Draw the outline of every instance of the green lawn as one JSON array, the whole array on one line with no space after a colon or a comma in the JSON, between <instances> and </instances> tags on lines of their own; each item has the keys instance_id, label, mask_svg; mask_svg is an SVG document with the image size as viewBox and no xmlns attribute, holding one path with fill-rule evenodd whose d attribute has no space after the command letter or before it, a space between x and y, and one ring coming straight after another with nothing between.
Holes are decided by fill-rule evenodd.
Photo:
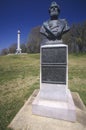
<instances>
[{"instance_id":1,"label":"green lawn","mask_svg":"<svg viewBox=\"0 0 86 130\"><path fill-rule=\"evenodd\" d=\"M78 92L85 105L86 105L86 54L80 54L76 55L72 54L74 55L69 55L69 87L71 91L74 91Z\"/></svg>"},{"instance_id":2,"label":"green lawn","mask_svg":"<svg viewBox=\"0 0 86 130\"><path fill-rule=\"evenodd\" d=\"M23 105L34 90L34 89L39 88L39 83L40 65L40 55L38 54L29 54L25 55L25 54L23 55L14 55L4 56L0 56L0 130L7 130L7 126L11 121L14 117L15 115L20 109ZM86 105L86 54L81 54L77 55L73 54L71 55L69 55L69 88L73 91L75 91L79 93L85 105Z\"/></svg>"}]
</instances>

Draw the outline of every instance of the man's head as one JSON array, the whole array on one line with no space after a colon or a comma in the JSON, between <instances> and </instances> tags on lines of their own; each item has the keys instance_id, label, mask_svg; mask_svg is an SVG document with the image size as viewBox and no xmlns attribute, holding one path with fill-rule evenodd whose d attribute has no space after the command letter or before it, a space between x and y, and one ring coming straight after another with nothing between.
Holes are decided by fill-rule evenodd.
<instances>
[{"instance_id":1,"label":"man's head","mask_svg":"<svg viewBox=\"0 0 86 130\"><path fill-rule=\"evenodd\" d=\"M50 8L49 9L49 13L51 17L51 19L56 19L58 16L60 12L60 9L59 4L58 6L56 2L52 2Z\"/></svg>"}]
</instances>

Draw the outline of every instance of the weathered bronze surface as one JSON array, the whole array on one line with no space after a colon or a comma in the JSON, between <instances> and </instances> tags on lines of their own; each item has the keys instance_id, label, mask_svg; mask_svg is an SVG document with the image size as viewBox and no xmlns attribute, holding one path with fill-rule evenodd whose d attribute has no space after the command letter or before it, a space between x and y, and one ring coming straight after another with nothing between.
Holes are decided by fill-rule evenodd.
<instances>
[{"instance_id":1,"label":"weathered bronze surface","mask_svg":"<svg viewBox=\"0 0 86 130\"><path fill-rule=\"evenodd\" d=\"M66 20L64 19L59 19L58 16L59 18L60 9L59 5L55 2L52 2L50 8L49 7L50 20L47 21L43 23L43 24L40 31L42 35L43 34L48 40L55 40L53 41L57 40L61 40L62 39L62 35L67 32L69 31L70 27L68 25Z\"/></svg>"}]
</instances>

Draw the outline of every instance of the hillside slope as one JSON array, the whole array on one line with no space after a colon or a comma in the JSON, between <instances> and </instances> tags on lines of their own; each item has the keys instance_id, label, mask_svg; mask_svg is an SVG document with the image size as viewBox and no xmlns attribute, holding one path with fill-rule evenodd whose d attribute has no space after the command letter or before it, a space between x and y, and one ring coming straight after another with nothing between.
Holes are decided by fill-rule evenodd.
<instances>
[{"instance_id":1,"label":"hillside slope","mask_svg":"<svg viewBox=\"0 0 86 130\"><path fill-rule=\"evenodd\" d=\"M7 126L13 118L15 115L23 105L28 98L34 90L34 89L39 88L39 84L40 64L40 55L38 54L29 54L25 55L21 54L23 55L16 55L0 56L0 130L7 130ZM72 54L73 55L69 55L69 88L73 91L79 92L80 96L85 104L86 106L86 54L81 54L76 55Z\"/></svg>"}]
</instances>

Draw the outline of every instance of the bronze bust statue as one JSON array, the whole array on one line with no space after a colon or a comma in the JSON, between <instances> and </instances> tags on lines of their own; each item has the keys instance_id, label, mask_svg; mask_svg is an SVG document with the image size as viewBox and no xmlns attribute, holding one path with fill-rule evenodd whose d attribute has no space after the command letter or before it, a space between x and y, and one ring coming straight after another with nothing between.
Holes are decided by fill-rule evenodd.
<instances>
[{"instance_id":1,"label":"bronze bust statue","mask_svg":"<svg viewBox=\"0 0 86 130\"><path fill-rule=\"evenodd\" d=\"M67 32L68 32L70 28L69 27L66 20L64 19L59 19L58 17L60 12L60 8L58 4L56 2L52 2L50 8L49 7L50 20L47 21L43 23L43 24L40 30L41 34L42 34L50 41L51 40L55 41L56 40L61 40L62 39L62 35Z\"/></svg>"}]
</instances>

